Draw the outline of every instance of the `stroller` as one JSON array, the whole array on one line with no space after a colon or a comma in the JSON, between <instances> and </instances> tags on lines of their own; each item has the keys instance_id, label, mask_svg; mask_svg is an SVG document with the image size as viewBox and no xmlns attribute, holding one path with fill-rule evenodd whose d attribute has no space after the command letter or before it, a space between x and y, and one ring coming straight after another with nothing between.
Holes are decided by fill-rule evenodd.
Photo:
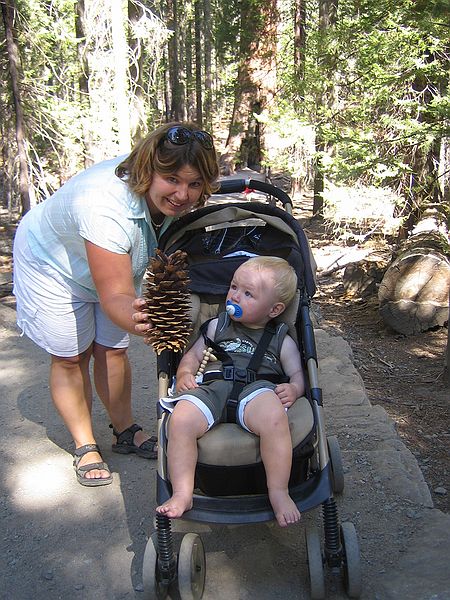
<instances>
[{"instance_id":1,"label":"stroller","mask_svg":"<svg viewBox=\"0 0 450 600\"><path fill-rule=\"evenodd\" d=\"M324 537L323 551L318 527L309 525L305 530L306 549L311 595L313 599L326 598L324 566L341 575L347 595L357 599L361 592L360 556L356 530L351 522L339 523L334 495L343 492L344 476L338 440L333 436L327 437L325 433L321 390L319 386L314 330L310 315L310 301L315 292L314 265L306 235L292 215L292 202L284 191L266 182L240 179L222 181L218 195L239 194L249 189L264 193L268 201L221 202L204 207L175 221L160 239L159 247L167 256L178 250L186 251L188 258L194 341L201 324L224 309L224 301L234 270L251 255L275 255L286 259L296 270L298 281L297 295L282 316L299 347L307 382L306 397L299 398L288 411L293 448L293 457L289 488L290 495L302 513L322 505ZM274 516L268 497L264 470L259 452L259 439L234 423L220 423L198 440L199 457L196 469L193 507L183 515L182 519L219 524L244 524L271 521ZM146 599L165 599L170 587L176 585L182 600L202 598L205 584L205 552L199 535L190 532L183 536L178 554L174 550L170 518L156 514L154 531L148 541L143 558L143 582ZM158 442L157 501L160 505L172 495L167 465L167 426L170 413L158 405ZM181 357L178 352L162 351L157 360L159 398L166 397ZM278 200L284 208L275 206Z\"/></svg>"}]
</instances>

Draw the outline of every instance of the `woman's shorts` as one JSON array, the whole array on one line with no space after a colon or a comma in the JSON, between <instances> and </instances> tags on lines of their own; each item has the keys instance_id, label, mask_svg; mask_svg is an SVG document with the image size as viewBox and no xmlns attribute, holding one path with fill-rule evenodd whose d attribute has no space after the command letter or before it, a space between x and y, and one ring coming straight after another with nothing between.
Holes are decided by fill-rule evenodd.
<instances>
[{"instance_id":1,"label":"woman's shorts","mask_svg":"<svg viewBox=\"0 0 450 600\"><path fill-rule=\"evenodd\" d=\"M24 334L52 355L60 357L70 357L78 355L88 349L93 341L109 348L126 348L129 344L129 335L114 324L103 312L95 295L75 284L69 284L58 272L34 257L28 245L26 227L18 227L14 244L14 288L13 292L16 297L17 313L17 324Z\"/></svg>"},{"instance_id":2,"label":"woman's shorts","mask_svg":"<svg viewBox=\"0 0 450 600\"><path fill-rule=\"evenodd\" d=\"M171 398L163 398L159 401L163 407L172 412L177 401L182 400L188 401L198 407L205 417L207 421L209 430L214 425L225 420L224 417L227 401L230 396L233 386L233 382L222 380L213 380L186 392L182 392ZM275 390L276 385L266 380L259 380L245 386L238 397L238 404L236 412L236 422L247 431L252 431L245 425L244 416L245 407L249 402L262 393Z\"/></svg>"}]
</instances>

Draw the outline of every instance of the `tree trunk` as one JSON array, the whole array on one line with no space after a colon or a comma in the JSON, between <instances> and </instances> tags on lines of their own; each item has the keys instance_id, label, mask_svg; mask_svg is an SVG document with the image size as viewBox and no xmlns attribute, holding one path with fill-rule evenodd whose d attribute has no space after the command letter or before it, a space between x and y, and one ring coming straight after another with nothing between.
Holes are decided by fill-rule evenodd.
<instances>
[{"instance_id":1,"label":"tree trunk","mask_svg":"<svg viewBox=\"0 0 450 600\"><path fill-rule=\"evenodd\" d=\"M306 38L306 11L305 0L296 0L294 10L294 66L296 78L300 81L303 81L305 70L305 60Z\"/></svg>"},{"instance_id":2,"label":"tree trunk","mask_svg":"<svg viewBox=\"0 0 450 600\"><path fill-rule=\"evenodd\" d=\"M30 193L30 187L27 158L25 128L24 116L22 106L19 85L19 72L20 60L18 47L14 37L14 17L16 10L14 0L4 0L1 4L2 14L5 31L12 91L16 118L16 138L19 160L19 191L21 203L21 212L23 216L31 208Z\"/></svg>"},{"instance_id":3,"label":"tree trunk","mask_svg":"<svg viewBox=\"0 0 450 600\"><path fill-rule=\"evenodd\" d=\"M90 122L89 116L90 110L89 81L89 65L87 53L85 26L85 4L84 0L78 0L75 4L75 30L77 42L77 49L79 65L79 74L78 78L79 94L79 102L81 110L81 115L84 151L83 152L85 169L93 164L92 155L92 138L89 124Z\"/></svg>"},{"instance_id":4,"label":"tree trunk","mask_svg":"<svg viewBox=\"0 0 450 600\"><path fill-rule=\"evenodd\" d=\"M447 343L445 355L444 381L450 386L450 288L449 291L449 296L448 300L449 300L448 312L447 333Z\"/></svg>"},{"instance_id":5,"label":"tree trunk","mask_svg":"<svg viewBox=\"0 0 450 600\"><path fill-rule=\"evenodd\" d=\"M192 19L189 19L187 23L185 45L185 61L186 83L185 90L186 88L186 107L187 119L190 121L196 121L196 88L195 79L193 71L193 54L194 42L192 32L194 27L194 23Z\"/></svg>"},{"instance_id":6,"label":"tree trunk","mask_svg":"<svg viewBox=\"0 0 450 600\"><path fill-rule=\"evenodd\" d=\"M128 16L130 27L130 32L128 38L128 45L130 53L129 69L131 84L130 113L130 121L131 135L132 139L139 139L143 137L145 130L145 104L143 90L143 60L144 54L138 37L135 32L139 20L144 14L143 7L130 0L128 2Z\"/></svg>"},{"instance_id":7,"label":"tree trunk","mask_svg":"<svg viewBox=\"0 0 450 600\"><path fill-rule=\"evenodd\" d=\"M182 82L181 84L179 57L179 35L178 4L177 0L168 0L166 6L168 27L173 33L168 42L168 63L171 99L170 106L170 119L177 121L183 120L184 116L183 97Z\"/></svg>"},{"instance_id":8,"label":"tree trunk","mask_svg":"<svg viewBox=\"0 0 450 600\"><path fill-rule=\"evenodd\" d=\"M319 121L324 118L321 113L326 113L329 108L335 103L335 89L333 83L333 78L335 74L335 60L333 51L329 47L329 30L335 26L337 21L337 10L338 4L337 0L319 0L319 29L323 44L322 59L321 63L325 87L318 96L317 101L317 113ZM314 192L313 205L313 215L319 217L323 216L323 198L324 186L323 155L330 150L326 142L320 122L316 127L315 146L316 157L315 162Z\"/></svg>"},{"instance_id":9,"label":"tree trunk","mask_svg":"<svg viewBox=\"0 0 450 600\"><path fill-rule=\"evenodd\" d=\"M418 226L413 234L402 246L398 256L386 271L380 285L379 292L380 313L385 323L397 332L407 335L418 333L444 324L449 318L450 269L448 236L438 230L422 229ZM428 217L429 225L433 221L432 217Z\"/></svg>"},{"instance_id":10,"label":"tree trunk","mask_svg":"<svg viewBox=\"0 0 450 600\"><path fill-rule=\"evenodd\" d=\"M211 65L212 61L212 43L211 20L211 0L204 0L204 21L203 25L204 35L204 60L205 82L204 107L204 125L208 130L212 130L212 69Z\"/></svg>"},{"instance_id":11,"label":"tree trunk","mask_svg":"<svg viewBox=\"0 0 450 600\"><path fill-rule=\"evenodd\" d=\"M196 121L199 127L203 127L203 104L202 81L202 63L201 56L202 58L201 41L201 31L202 13L200 0L195 0L195 17L194 21L195 25L195 70L196 78L195 76L196 84Z\"/></svg>"},{"instance_id":12,"label":"tree trunk","mask_svg":"<svg viewBox=\"0 0 450 600\"><path fill-rule=\"evenodd\" d=\"M258 117L272 102L275 95L276 81L277 32L278 16L276 0L258 4L249 0L241 1L240 29L239 68L235 91L234 103L228 138L226 143L227 153L235 158L236 167L249 167L259 171L262 160L262 152L264 144L264 134L261 122Z\"/></svg>"},{"instance_id":13,"label":"tree trunk","mask_svg":"<svg viewBox=\"0 0 450 600\"><path fill-rule=\"evenodd\" d=\"M127 71L128 67L127 56L127 48L124 24L124 18L125 14L122 0L111 4L112 32L112 43L113 57L115 71L114 84L116 112L116 117L118 125L118 138L120 152L129 152L131 145L129 110L127 95L128 90Z\"/></svg>"}]
</instances>

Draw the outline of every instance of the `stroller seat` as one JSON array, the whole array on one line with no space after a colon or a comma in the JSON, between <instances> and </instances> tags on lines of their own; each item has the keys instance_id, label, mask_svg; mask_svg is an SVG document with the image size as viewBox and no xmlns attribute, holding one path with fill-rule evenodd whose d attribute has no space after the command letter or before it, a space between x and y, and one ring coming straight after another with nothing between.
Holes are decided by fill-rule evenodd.
<instances>
[{"instance_id":1,"label":"stroller seat","mask_svg":"<svg viewBox=\"0 0 450 600\"><path fill-rule=\"evenodd\" d=\"M226 467L233 466L243 466L261 462L259 447L259 437L245 430L237 424L229 423L223 423L214 427L198 440L199 461L200 465L222 466ZM309 401L304 397L300 397L288 411L288 418L293 448L297 447L308 438L312 431L314 424L313 414Z\"/></svg>"}]
</instances>

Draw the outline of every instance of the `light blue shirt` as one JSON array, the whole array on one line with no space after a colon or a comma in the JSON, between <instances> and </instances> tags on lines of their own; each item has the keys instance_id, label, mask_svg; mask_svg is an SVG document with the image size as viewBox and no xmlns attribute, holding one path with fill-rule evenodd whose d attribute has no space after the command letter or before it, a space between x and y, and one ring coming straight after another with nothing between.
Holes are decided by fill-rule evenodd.
<instances>
[{"instance_id":1,"label":"light blue shirt","mask_svg":"<svg viewBox=\"0 0 450 600\"><path fill-rule=\"evenodd\" d=\"M103 161L73 177L49 198L32 209L27 215L28 225L28 242L33 255L59 272L69 284L73 282L95 294L95 287L90 273L85 246L85 239L111 252L130 255L136 292L140 294L140 287L150 257L154 255L157 244L156 236L151 224L150 214L145 199L131 192L127 184L115 175L115 169L126 156L122 156L114 159ZM165 230L173 219L166 217L161 232Z\"/></svg>"}]
</instances>

